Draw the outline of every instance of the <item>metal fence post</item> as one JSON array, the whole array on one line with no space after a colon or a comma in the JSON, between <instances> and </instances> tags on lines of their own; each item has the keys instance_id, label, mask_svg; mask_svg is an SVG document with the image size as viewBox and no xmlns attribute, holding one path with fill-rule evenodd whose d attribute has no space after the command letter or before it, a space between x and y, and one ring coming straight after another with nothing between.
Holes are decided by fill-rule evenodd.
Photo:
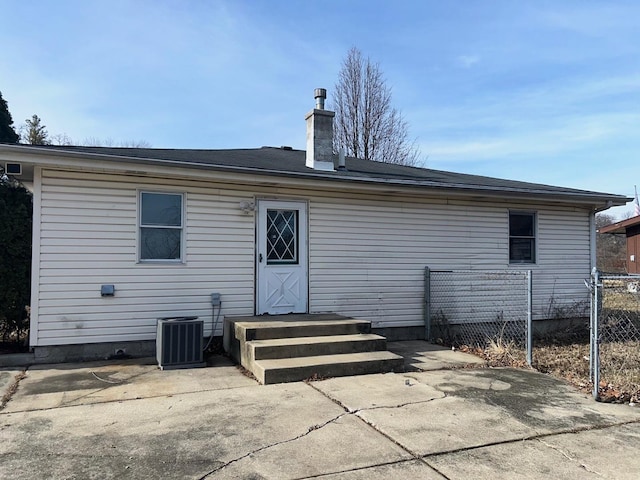
<instances>
[{"instance_id":1,"label":"metal fence post","mask_svg":"<svg viewBox=\"0 0 640 480\"><path fill-rule=\"evenodd\" d=\"M427 265L424 272L424 287L425 291L424 296L424 312L425 334L425 340L430 341L431 339L431 293L430 289L431 279L431 272L429 267Z\"/></svg>"},{"instance_id":2,"label":"metal fence post","mask_svg":"<svg viewBox=\"0 0 640 480\"><path fill-rule=\"evenodd\" d=\"M594 374L594 352L593 347L594 343L593 340L594 330L595 304L594 298L595 294L595 267L590 274L588 287L590 292L590 314L589 337L590 342L589 347L589 380L593 382Z\"/></svg>"},{"instance_id":3,"label":"metal fence post","mask_svg":"<svg viewBox=\"0 0 640 480\"><path fill-rule=\"evenodd\" d=\"M527 362L529 366L532 366L533 335L532 316L532 271L528 270L526 275L527 283Z\"/></svg>"},{"instance_id":4,"label":"metal fence post","mask_svg":"<svg viewBox=\"0 0 640 480\"><path fill-rule=\"evenodd\" d=\"M599 396L600 365L599 352L599 299L600 277L598 270L594 271L594 292L593 309L594 313L593 320L593 329L591 339L591 349L593 357L593 397L597 400Z\"/></svg>"}]
</instances>

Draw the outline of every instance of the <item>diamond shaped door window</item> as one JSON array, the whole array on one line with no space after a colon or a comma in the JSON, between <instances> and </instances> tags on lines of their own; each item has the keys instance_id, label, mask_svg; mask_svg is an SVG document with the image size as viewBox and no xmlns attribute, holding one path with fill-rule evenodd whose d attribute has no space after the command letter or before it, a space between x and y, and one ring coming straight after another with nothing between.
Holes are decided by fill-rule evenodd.
<instances>
[{"instance_id":1,"label":"diamond shaped door window","mask_svg":"<svg viewBox=\"0 0 640 480\"><path fill-rule=\"evenodd\" d=\"M298 210L267 209L267 230L266 231L267 239L267 264L298 264Z\"/></svg>"}]
</instances>

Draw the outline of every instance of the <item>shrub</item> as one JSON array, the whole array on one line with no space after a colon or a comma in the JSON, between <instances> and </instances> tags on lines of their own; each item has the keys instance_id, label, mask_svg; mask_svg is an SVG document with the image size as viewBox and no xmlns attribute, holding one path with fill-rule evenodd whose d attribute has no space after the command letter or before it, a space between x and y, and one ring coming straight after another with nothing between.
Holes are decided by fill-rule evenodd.
<instances>
[{"instance_id":1,"label":"shrub","mask_svg":"<svg viewBox=\"0 0 640 480\"><path fill-rule=\"evenodd\" d=\"M4 179L0 181L0 333L3 342L21 340L28 328L28 306L30 302L31 256L32 242L32 195L26 188L15 181Z\"/></svg>"}]
</instances>

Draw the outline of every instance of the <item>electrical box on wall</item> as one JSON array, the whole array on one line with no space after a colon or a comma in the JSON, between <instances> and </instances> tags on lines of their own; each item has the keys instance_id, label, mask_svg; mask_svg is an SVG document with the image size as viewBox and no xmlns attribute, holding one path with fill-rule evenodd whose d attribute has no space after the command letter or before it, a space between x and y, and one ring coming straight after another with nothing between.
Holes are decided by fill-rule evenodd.
<instances>
[{"instance_id":1,"label":"electrical box on wall","mask_svg":"<svg viewBox=\"0 0 640 480\"><path fill-rule=\"evenodd\" d=\"M110 296L114 296L115 294L115 286L113 285L102 285L101 288L101 296L103 297Z\"/></svg>"},{"instance_id":2,"label":"electrical box on wall","mask_svg":"<svg viewBox=\"0 0 640 480\"><path fill-rule=\"evenodd\" d=\"M218 308L221 304L221 297L220 293L212 293L211 296L211 302L212 306L217 306Z\"/></svg>"}]
</instances>

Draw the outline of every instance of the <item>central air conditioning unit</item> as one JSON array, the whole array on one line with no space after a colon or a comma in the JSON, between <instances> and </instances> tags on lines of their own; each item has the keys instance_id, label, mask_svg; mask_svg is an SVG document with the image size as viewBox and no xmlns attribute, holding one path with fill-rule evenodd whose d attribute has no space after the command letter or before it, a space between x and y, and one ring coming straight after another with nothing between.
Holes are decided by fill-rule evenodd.
<instances>
[{"instance_id":1,"label":"central air conditioning unit","mask_svg":"<svg viewBox=\"0 0 640 480\"><path fill-rule=\"evenodd\" d=\"M203 320L197 320L198 317L169 317L158 319L157 325L156 348L156 355L158 364L161 370L172 369L202 367L206 365L203 359L204 325Z\"/></svg>"}]
</instances>

